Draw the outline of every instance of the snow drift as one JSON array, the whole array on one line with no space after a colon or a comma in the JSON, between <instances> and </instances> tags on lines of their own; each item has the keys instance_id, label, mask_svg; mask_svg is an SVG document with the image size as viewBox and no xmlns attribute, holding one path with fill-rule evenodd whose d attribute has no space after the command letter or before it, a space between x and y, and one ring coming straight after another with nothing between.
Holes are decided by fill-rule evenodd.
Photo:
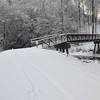
<instances>
[{"instance_id":1,"label":"snow drift","mask_svg":"<svg viewBox=\"0 0 100 100\"><path fill-rule=\"evenodd\" d=\"M93 71L86 70L86 68L83 68L84 66L81 62L76 59L72 57L68 57L55 51L41 49L35 48L29 48L27 49L11 50L0 53L0 100L100 100L100 79L99 75L92 72ZM93 63L92 66L100 66L95 63Z\"/></svg>"}]
</instances>

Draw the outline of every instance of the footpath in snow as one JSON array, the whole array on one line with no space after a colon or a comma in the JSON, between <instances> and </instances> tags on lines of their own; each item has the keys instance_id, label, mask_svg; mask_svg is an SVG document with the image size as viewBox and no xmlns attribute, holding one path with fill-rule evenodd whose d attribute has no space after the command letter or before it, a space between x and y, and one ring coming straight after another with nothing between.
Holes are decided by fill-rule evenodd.
<instances>
[{"instance_id":1,"label":"footpath in snow","mask_svg":"<svg viewBox=\"0 0 100 100\"><path fill-rule=\"evenodd\" d=\"M100 100L100 70L99 66L100 66L97 62L93 62L88 64L82 62L77 59L70 56L67 56L56 51L47 50L35 48L27 48L29 49L25 49L11 50L0 53L0 100Z\"/></svg>"}]
</instances>

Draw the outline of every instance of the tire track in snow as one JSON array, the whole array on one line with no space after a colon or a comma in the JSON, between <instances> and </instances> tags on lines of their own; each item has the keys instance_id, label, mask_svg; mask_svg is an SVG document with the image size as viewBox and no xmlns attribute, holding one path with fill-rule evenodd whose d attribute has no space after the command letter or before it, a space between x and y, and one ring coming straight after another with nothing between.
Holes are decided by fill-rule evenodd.
<instances>
[{"instance_id":1,"label":"tire track in snow","mask_svg":"<svg viewBox=\"0 0 100 100\"><path fill-rule=\"evenodd\" d=\"M17 61L16 57L13 58L13 57L12 56L13 60L12 58L12 61L17 69L22 72L24 76L29 83L31 87L31 91L30 92L32 91L33 95L32 100L39 100L35 98L39 96L37 96L38 94L38 90L37 92L32 81L29 77L28 74L23 70L25 69L21 67L17 67L16 64L18 62L14 62ZM29 92L28 91L28 93L29 93Z\"/></svg>"}]
</instances>

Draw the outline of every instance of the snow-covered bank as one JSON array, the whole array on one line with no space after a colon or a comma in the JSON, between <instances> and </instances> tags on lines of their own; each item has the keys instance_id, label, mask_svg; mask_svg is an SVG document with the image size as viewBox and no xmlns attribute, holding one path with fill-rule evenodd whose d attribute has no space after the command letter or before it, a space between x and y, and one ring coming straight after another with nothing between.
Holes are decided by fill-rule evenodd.
<instances>
[{"instance_id":1,"label":"snow-covered bank","mask_svg":"<svg viewBox=\"0 0 100 100\"><path fill-rule=\"evenodd\" d=\"M29 48L27 49L11 50L0 53L0 100L100 100L100 79L99 74L96 73L85 68L83 67L89 66L86 64L84 64L78 60L70 56L68 58L67 56L62 54L55 51L41 49L35 48ZM93 63L92 62L92 67L97 66L98 68L99 64L95 63Z\"/></svg>"},{"instance_id":2,"label":"snow-covered bank","mask_svg":"<svg viewBox=\"0 0 100 100\"><path fill-rule=\"evenodd\" d=\"M78 45L76 45L72 44L70 51L70 55L75 56L79 56L82 57L80 56L84 57L88 57L92 58L90 57L100 58L100 54L93 54L94 47L94 43L90 42L91 43L82 43Z\"/></svg>"},{"instance_id":3,"label":"snow-covered bank","mask_svg":"<svg viewBox=\"0 0 100 100\"><path fill-rule=\"evenodd\" d=\"M94 49L94 43L92 42L88 43L81 43L78 45L72 44L70 51L70 53L73 53L76 54L74 53L79 54L77 53L81 54L84 53L89 52ZM93 52L92 51L92 53L93 53Z\"/></svg>"}]
</instances>

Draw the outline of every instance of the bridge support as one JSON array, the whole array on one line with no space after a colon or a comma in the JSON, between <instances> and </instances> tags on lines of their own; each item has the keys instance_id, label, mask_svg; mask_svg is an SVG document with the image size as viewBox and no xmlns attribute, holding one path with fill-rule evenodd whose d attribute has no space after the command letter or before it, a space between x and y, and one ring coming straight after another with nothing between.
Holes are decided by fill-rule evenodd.
<instances>
[{"instance_id":1,"label":"bridge support","mask_svg":"<svg viewBox=\"0 0 100 100\"><path fill-rule=\"evenodd\" d=\"M93 53L95 54L97 54L95 53L100 54L100 41L95 41L94 44L94 49Z\"/></svg>"},{"instance_id":2,"label":"bridge support","mask_svg":"<svg viewBox=\"0 0 100 100\"><path fill-rule=\"evenodd\" d=\"M55 45L56 50L64 53L65 52L66 52L68 56L69 52L70 44L66 42L64 43L63 43Z\"/></svg>"}]
</instances>

